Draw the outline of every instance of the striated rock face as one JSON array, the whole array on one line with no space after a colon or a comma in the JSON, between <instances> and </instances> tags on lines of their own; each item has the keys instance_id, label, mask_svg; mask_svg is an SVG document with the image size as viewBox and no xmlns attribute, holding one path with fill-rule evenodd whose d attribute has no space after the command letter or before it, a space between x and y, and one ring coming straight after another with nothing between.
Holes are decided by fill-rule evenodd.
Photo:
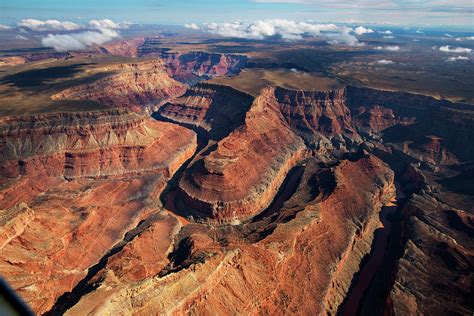
<instances>
[{"instance_id":1,"label":"striated rock face","mask_svg":"<svg viewBox=\"0 0 474 316\"><path fill-rule=\"evenodd\" d=\"M186 86L170 78L162 61L148 61L129 64L120 64L102 68L103 71L116 73L91 83L67 89L51 97L55 100L62 100L66 99L81 100L94 100L115 107L125 107L134 111L140 112L146 109L153 109L155 105L162 103L166 100L183 94L186 90Z\"/></svg>"},{"instance_id":2,"label":"striated rock face","mask_svg":"<svg viewBox=\"0 0 474 316\"><path fill-rule=\"evenodd\" d=\"M270 203L288 171L305 155L306 150L303 141L297 135L292 132L282 116L275 98L273 87L263 91L261 95L255 100L246 115L245 124L217 143L215 149L206 156L194 163L185 173L179 184L179 196L186 204L193 208L195 214L200 217L207 217L217 220L229 220L248 217L259 212Z\"/></svg>"},{"instance_id":3,"label":"striated rock face","mask_svg":"<svg viewBox=\"0 0 474 316\"><path fill-rule=\"evenodd\" d=\"M176 125L160 122L123 110L111 110L88 113L62 113L34 116L2 118L0 138L1 183L0 190L0 270L11 285L28 303L36 313L42 314L50 310L64 293L71 291L114 253L123 248L119 259L112 258L110 262L113 267L116 259L124 262L139 257L143 266L121 266L120 273L128 280L137 280L151 275L157 260L164 259L177 221L159 214L159 197L167 182L178 168L193 155L196 147L196 137L193 132ZM127 245L135 235L148 229L141 241ZM143 252L144 247L154 242L160 245Z\"/></svg>"},{"instance_id":4,"label":"striated rock face","mask_svg":"<svg viewBox=\"0 0 474 316\"><path fill-rule=\"evenodd\" d=\"M147 171L159 169L169 177L179 166L172 166L176 148L188 153L194 152L195 137L193 132L171 124L158 122L133 113L120 110L111 110L86 113L51 114L25 117L3 117L0 132L0 149L2 164L0 170L2 178L14 178L18 176L39 173L54 176L63 176L67 178L108 176Z\"/></svg>"},{"instance_id":5,"label":"striated rock face","mask_svg":"<svg viewBox=\"0 0 474 316\"><path fill-rule=\"evenodd\" d=\"M351 112L347 106L346 97L346 90L340 90L323 92L313 91L300 91L288 90L281 88L276 88L275 93L281 111L291 128L303 138L308 146L322 155L334 149L350 148L356 144L361 143L361 139L354 127L352 121Z\"/></svg>"},{"instance_id":6,"label":"striated rock face","mask_svg":"<svg viewBox=\"0 0 474 316\"><path fill-rule=\"evenodd\" d=\"M20 56L7 56L9 57L4 57L0 58L0 67L7 66L11 66L23 64L27 62L28 61L24 58Z\"/></svg>"},{"instance_id":7,"label":"striated rock face","mask_svg":"<svg viewBox=\"0 0 474 316\"><path fill-rule=\"evenodd\" d=\"M404 209L404 213L407 218L405 225L406 245L402 258L399 260L394 285L390 293L391 304L395 314L405 315L422 314L456 314L463 315L472 314L474 307L472 303L472 298L474 282L474 216L471 209L467 211L453 208L432 196L426 195L415 195L407 204Z\"/></svg>"},{"instance_id":8,"label":"striated rock face","mask_svg":"<svg viewBox=\"0 0 474 316\"><path fill-rule=\"evenodd\" d=\"M218 76L231 75L239 73L241 69L245 67L247 61L247 57L242 55L223 54L200 52L174 53L162 52L161 57L167 66L168 73L175 79L181 82L193 84L203 78L210 78Z\"/></svg>"},{"instance_id":9,"label":"striated rock face","mask_svg":"<svg viewBox=\"0 0 474 316\"><path fill-rule=\"evenodd\" d=\"M159 109L158 113L162 116L175 122L188 124L201 127L210 133L211 139L219 139L228 134L243 123L245 119L245 115L253 101L251 96L226 86L222 86L206 84L197 84L187 90L183 96L179 97L164 105Z\"/></svg>"},{"instance_id":10,"label":"striated rock face","mask_svg":"<svg viewBox=\"0 0 474 316\"><path fill-rule=\"evenodd\" d=\"M150 278L134 284L118 284L111 279L104 280L95 291L86 295L69 311L68 315L126 313L151 314L205 314L209 313L228 314L237 310L244 314L334 314L334 308L344 295L362 258L370 249L373 232L380 224L378 217L379 209L393 197L393 173L379 160L373 157L364 157L351 161L344 161L334 167L319 167L318 161L312 161L307 164L295 193L276 214L258 221L242 225L232 230L225 226L215 226L212 233L196 224L181 229L176 256L171 256L178 266L191 264L192 268L177 269L172 273ZM262 235L256 242L250 242L244 235L272 227L272 232L268 236ZM104 303L99 306L93 303L105 297ZM193 258L194 262L186 263L188 258ZM319 280L314 283L307 280Z\"/></svg>"},{"instance_id":11,"label":"striated rock face","mask_svg":"<svg viewBox=\"0 0 474 316\"><path fill-rule=\"evenodd\" d=\"M353 113L355 124L359 131L370 135L377 134L383 137L383 142L394 144L397 149L417 160L425 161L431 163L451 163L457 161L469 161L474 159L474 146L467 145L474 135L474 111L470 105L453 103L424 96L406 93L390 92L364 88L346 87L347 105Z\"/></svg>"},{"instance_id":12,"label":"striated rock face","mask_svg":"<svg viewBox=\"0 0 474 316\"><path fill-rule=\"evenodd\" d=\"M138 53L139 47L143 45L145 41L145 37L139 37L135 38L111 43L100 47L99 49L102 53L130 57L137 57Z\"/></svg>"}]
</instances>

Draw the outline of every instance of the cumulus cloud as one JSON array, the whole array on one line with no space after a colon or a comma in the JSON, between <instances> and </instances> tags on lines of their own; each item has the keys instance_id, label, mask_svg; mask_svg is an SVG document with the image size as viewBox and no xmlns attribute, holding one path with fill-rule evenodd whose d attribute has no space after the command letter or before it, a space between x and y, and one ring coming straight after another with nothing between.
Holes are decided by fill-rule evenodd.
<instances>
[{"instance_id":1,"label":"cumulus cloud","mask_svg":"<svg viewBox=\"0 0 474 316\"><path fill-rule=\"evenodd\" d=\"M80 29L80 25L68 21L48 20L43 21L34 19L22 19L18 24L18 26L30 29L34 31L72 31Z\"/></svg>"},{"instance_id":2,"label":"cumulus cloud","mask_svg":"<svg viewBox=\"0 0 474 316\"><path fill-rule=\"evenodd\" d=\"M12 27L10 27L6 25L0 24L0 30L7 30L11 28Z\"/></svg>"},{"instance_id":3,"label":"cumulus cloud","mask_svg":"<svg viewBox=\"0 0 474 316\"><path fill-rule=\"evenodd\" d=\"M378 33L383 34L390 34L388 35L392 34L392 31L388 30L387 30L383 31L378 31Z\"/></svg>"},{"instance_id":4,"label":"cumulus cloud","mask_svg":"<svg viewBox=\"0 0 474 316\"><path fill-rule=\"evenodd\" d=\"M121 29L128 28L129 25L125 23L117 23L109 19L103 19L99 20L90 20L87 25L91 28L96 29Z\"/></svg>"},{"instance_id":5,"label":"cumulus cloud","mask_svg":"<svg viewBox=\"0 0 474 316\"><path fill-rule=\"evenodd\" d=\"M200 29L199 28L199 26L197 24L193 23L189 24L184 24L185 28L196 30Z\"/></svg>"},{"instance_id":6,"label":"cumulus cloud","mask_svg":"<svg viewBox=\"0 0 474 316\"><path fill-rule=\"evenodd\" d=\"M78 29L74 28L71 32L60 34L49 34L41 39L41 44L46 47L51 47L59 52L63 52L71 50L83 50L94 45L101 45L111 40L120 36L118 32L119 29L128 28L128 24L122 23L117 23L108 19L103 19L101 20L90 20L86 25L82 26L77 25ZM35 22L36 27L33 30L43 30L45 26ZM58 23L54 23L55 27L54 30L58 31L59 30L64 31L64 27L57 27ZM72 22L58 22L62 25L68 25ZM49 27L54 24L48 23L48 28Z\"/></svg>"},{"instance_id":7,"label":"cumulus cloud","mask_svg":"<svg viewBox=\"0 0 474 316\"><path fill-rule=\"evenodd\" d=\"M439 49L440 51L450 53L471 53L472 51L472 49L468 48L464 48L460 47L452 48L448 45L444 46L441 46Z\"/></svg>"},{"instance_id":8,"label":"cumulus cloud","mask_svg":"<svg viewBox=\"0 0 474 316\"><path fill-rule=\"evenodd\" d=\"M469 36L471 37L466 37L467 40L474 40L474 36Z\"/></svg>"},{"instance_id":9,"label":"cumulus cloud","mask_svg":"<svg viewBox=\"0 0 474 316\"><path fill-rule=\"evenodd\" d=\"M309 36L323 38L332 44L361 45L356 37L350 33L354 31L353 29L345 26L338 26L334 24L317 24L281 19L276 19L272 20L259 20L252 23L233 22L217 23L208 23L204 25L204 30L210 33L220 35L226 37L231 37L262 40L269 37L278 36L287 40L299 40Z\"/></svg>"},{"instance_id":10,"label":"cumulus cloud","mask_svg":"<svg viewBox=\"0 0 474 316\"><path fill-rule=\"evenodd\" d=\"M456 57L450 57L446 60L449 62L461 61L465 61L469 60L469 58L464 56L458 56Z\"/></svg>"},{"instance_id":11,"label":"cumulus cloud","mask_svg":"<svg viewBox=\"0 0 474 316\"><path fill-rule=\"evenodd\" d=\"M354 33L358 34L356 35L361 35L369 33L373 33L375 31L369 28L366 28L362 26L360 26L354 29Z\"/></svg>"},{"instance_id":12,"label":"cumulus cloud","mask_svg":"<svg viewBox=\"0 0 474 316\"><path fill-rule=\"evenodd\" d=\"M394 64L394 62L390 60L381 59L383 60L379 60L375 63L382 65L387 65Z\"/></svg>"},{"instance_id":13,"label":"cumulus cloud","mask_svg":"<svg viewBox=\"0 0 474 316\"><path fill-rule=\"evenodd\" d=\"M376 50L380 50L395 51L399 51L400 49L400 47L398 46L394 46L388 45L390 46L379 46L375 47Z\"/></svg>"},{"instance_id":14,"label":"cumulus cloud","mask_svg":"<svg viewBox=\"0 0 474 316\"><path fill-rule=\"evenodd\" d=\"M83 50L90 46L95 45L100 45L113 39L120 36L117 31L108 29L103 29L96 31L87 31L75 33L65 34L49 34L41 40L42 45L46 47L53 47L56 51L61 52L72 50Z\"/></svg>"},{"instance_id":15,"label":"cumulus cloud","mask_svg":"<svg viewBox=\"0 0 474 316\"><path fill-rule=\"evenodd\" d=\"M383 38L386 39L394 39L394 36L388 35L384 35Z\"/></svg>"}]
</instances>

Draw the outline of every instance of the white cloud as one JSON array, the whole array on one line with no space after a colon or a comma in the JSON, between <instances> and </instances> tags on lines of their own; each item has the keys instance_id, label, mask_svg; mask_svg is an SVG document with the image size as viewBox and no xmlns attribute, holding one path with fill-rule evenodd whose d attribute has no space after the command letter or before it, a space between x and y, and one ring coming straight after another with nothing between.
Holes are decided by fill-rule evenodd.
<instances>
[{"instance_id":1,"label":"white cloud","mask_svg":"<svg viewBox=\"0 0 474 316\"><path fill-rule=\"evenodd\" d=\"M392 31L388 30L384 31L378 31L378 33L383 34L393 34Z\"/></svg>"},{"instance_id":2,"label":"white cloud","mask_svg":"<svg viewBox=\"0 0 474 316\"><path fill-rule=\"evenodd\" d=\"M184 24L185 28L196 30L200 29L199 28L199 26L197 24L193 23L189 24Z\"/></svg>"},{"instance_id":3,"label":"white cloud","mask_svg":"<svg viewBox=\"0 0 474 316\"><path fill-rule=\"evenodd\" d=\"M439 48L440 51L451 53L471 53L472 49L468 48L464 48L460 47L452 48L448 45L447 45Z\"/></svg>"},{"instance_id":4,"label":"white cloud","mask_svg":"<svg viewBox=\"0 0 474 316\"><path fill-rule=\"evenodd\" d=\"M394 36L388 35L383 36L384 39L394 39Z\"/></svg>"},{"instance_id":5,"label":"white cloud","mask_svg":"<svg viewBox=\"0 0 474 316\"><path fill-rule=\"evenodd\" d=\"M469 36L471 37L466 37L467 40L474 40L474 36Z\"/></svg>"},{"instance_id":6,"label":"white cloud","mask_svg":"<svg viewBox=\"0 0 474 316\"><path fill-rule=\"evenodd\" d=\"M48 20L45 21L33 19L22 19L18 24L18 26L30 29L36 31L73 31L82 28L77 24L68 21Z\"/></svg>"},{"instance_id":7,"label":"white cloud","mask_svg":"<svg viewBox=\"0 0 474 316\"><path fill-rule=\"evenodd\" d=\"M109 19L103 19L99 20L91 20L87 23L90 28L97 29L121 29L128 28L128 24L122 23L116 23L113 21Z\"/></svg>"},{"instance_id":8,"label":"white cloud","mask_svg":"<svg viewBox=\"0 0 474 316\"><path fill-rule=\"evenodd\" d=\"M446 33L445 32L444 36L451 38L453 37L453 35Z\"/></svg>"},{"instance_id":9,"label":"white cloud","mask_svg":"<svg viewBox=\"0 0 474 316\"><path fill-rule=\"evenodd\" d=\"M6 25L0 24L0 30L7 30L11 28L11 27Z\"/></svg>"},{"instance_id":10,"label":"white cloud","mask_svg":"<svg viewBox=\"0 0 474 316\"><path fill-rule=\"evenodd\" d=\"M390 60L381 59L383 60L379 60L375 63L382 65L387 65L394 64L394 62Z\"/></svg>"},{"instance_id":11,"label":"white cloud","mask_svg":"<svg viewBox=\"0 0 474 316\"><path fill-rule=\"evenodd\" d=\"M354 33L358 34L356 35L361 35L369 33L373 33L375 31L369 28L366 28L362 26L360 26L354 29Z\"/></svg>"},{"instance_id":12,"label":"white cloud","mask_svg":"<svg viewBox=\"0 0 474 316\"><path fill-rule=\"evenodd\" d=\"M350 34L354 29L343 26L338 26L334 24L317 24L281 19L275 19L273 20L260 20L250 23L235 22L215 23L209 23L205 24L204 28L207 32L227 37L232 37L261 40L273 36L279 36L284 39L291 40L300 40L307 36L323 38L332 44L361 45L356 37Z\"/></svg>"},{"instance_id":13,"label":"white cloud","mask_svg":"<svg viewBox=\"0 0 474 316\"><path fill-rule=\"evenodd\" d=\"M28 40L28 38L22 35L18 34L15 36L15 39L24 40Z\"/></svg>"},{"instance_id":14,"label":"white cloud","mask_svg":"<svg viewBox=\"0 0 474 316\"><path fill-rule=\"evenodd\" d=\"M464 56L458 56L456 57L449 57L446 61L450 62L461 61L465 61L469 60L469 58Z\"/></svg>"},{"instance_id":15,"label":"white cloud","mask_svg":"<svg viewBox=\"0 0 474 316\"><path fill-rule=\"evenodd\" d=\"M62 31L62 34L49 34L41 39L42 46L51 47L60 52L72 50L83 50L91 46L100 45L120 36L117 30L125 28L128 28L129 25L125 23L117 23L109 19L91 20L85 25L78 25L71 22L62 22L54 20L40 21L39 20L28 19L24 20L17 25L36 31L42 31L46 30L55 31ZM70 32L63 33L68 30Z\"/></svg>"},{"instance_id":16,"label":"white cloud","mask_svg":"<svg viewBox=\"0 0 474 316\"><path fill-rule=\"evenodd\" d=\"M52 47L57 51L62 52L72 50L83 50L90 46L95 45L100 45L113 39L120 36L115 30L106 29L102 29L97 31L87 31L75 33L65 34L56 34L58 35L49 34L41 40L42 45L46 47Z\"/></svg>"},{"instance_id":17,"label":"white cloud","mask_svg":"<svg viewBox=\"0 0 474 316\"><path fill-rule=\"evenodd\" d=\"M400 49L400 47L398 46L394 46L388 45L390 46L379 46L375 47L376 50L380 50L395 51L399 51Z\"/></svg>"}]
</instances>

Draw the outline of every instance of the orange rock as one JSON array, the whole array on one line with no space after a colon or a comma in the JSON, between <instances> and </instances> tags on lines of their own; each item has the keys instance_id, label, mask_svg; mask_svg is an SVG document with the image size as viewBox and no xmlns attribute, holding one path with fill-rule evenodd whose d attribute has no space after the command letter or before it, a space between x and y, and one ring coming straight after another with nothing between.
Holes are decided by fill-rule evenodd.
<instances>
[{"instance_id":1,"label":"orange rock","mask_svg":"<svg viewBox=\"0 0 474 316\"><path fill-rule=\"evenodd\" d=\"M186 89L185 85L176 81L169 76L162 61L158 60L126 64L122 64L105 67L101 70L110 72L113 71L119 73L107 76L92 83L79 86L67 89L52 96L52 99L57 100L71 99L74 100L94 100L115 107L125 107L134 111L141 112L145 110L153 110L155 106L170 98L178 96L184 93Z\"/></svg>"}]
</instances>

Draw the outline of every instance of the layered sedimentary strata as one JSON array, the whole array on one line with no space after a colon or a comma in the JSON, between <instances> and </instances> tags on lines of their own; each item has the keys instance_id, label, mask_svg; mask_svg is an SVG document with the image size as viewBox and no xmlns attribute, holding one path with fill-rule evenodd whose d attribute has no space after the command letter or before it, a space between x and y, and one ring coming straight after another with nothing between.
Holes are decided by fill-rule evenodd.
<instances>
[{"instance_id":1,"label":"layered sedimentary strata","mask_svg":"<svg viewBox=\"0 0 474 316\"><path fill-rule=\"evenodd\" d=\"M143 235L146 240L163 244L155 249L159 256L164 256L174 230L175 220L159 216L159 197L167 182L178 168L193 155L196 147L196 137L193 132L176 125L160 122L123 110L111 110L86 113L59 113L35 116L13 117L2 118L0 145L1 159L0 214L0 270L3 277L7 278L11 285L28 303L36 313L41 314L50 310L64 293L72 291L80 281L88 276L108 253L113 254L114 249L125 249L121 254L122 262L126 261L128 255L133 258L141 257L142 267L120 268L129 281L148 275L154 264L146 262L158 260L154 252L140 252L144 244L136 243L127 246L134 236L145 229L151 230Z\"/></svg>"},{"instance_id":2,"label":"layered sedimentary strata","mask_svg":"<svg viewBox=\"0 0 474 316\"><path fill-rule=\"evenodd\" d=\"M134 111L141 112L148 109L152 109L166 100L183 94L186 90L186 86L170 78L162 61L158 60L154 61L145 61L136 63L112 65L99 69L100 71L112 73L110 75L91 83L67 89L52 96L53 100L63 100L67 99L76 100L94 100L115 107L125 107Z\"/></svg>"},{"instance_id":3,"label":"layered sedimentary strata","mask_svg":"<svg viewBox=\"0 0 474 316\"><path fill-rule=\"evenodd\" d=\"M218 76L231 75L239 73L241 69L245 67L247 61L247 57L242 55L210 53L197 51L195 52L177 53L169 52L162 52L161 57L167 66L167 70L171 77L181 82L189 83L193 83L205 78L210 78Z\"/></svg>"},{"instance_id":4,"label":"layered sedimentary strata","mask_svg":"<svg viewBox=\"0 0 474 316\"><path fill-rule=\"evenodd\" d=\"M332 91L302 91L288 90L281 88L276 88L275 93L281 111L289 125L303 138L308 146L316 151L320 154L324 154L336 149L350 149L361 143L361 139L356 130L352 121L351 112L347 106L345 89Z\"/></svg>"},{"instance_id":5,"label":"layered sedimentary strata","mask_svg":"<svg viewBox=\"0 0 474 316\"><path fill-rule=\"evenodd\" d=\"M369 252L374 230L380 225L378 214L381 207L393 197L393 173L378 159L368 156L345 161L334 167L320 167L317 161L308 162L296 192L274 216L240 226L231 231L228 226L214 227L212 234L195 224L185 227L177 247L178 255L171 257L177 265L185 265L181 269L144 280L133 285L116 284L112 279L105 280L95 291L84 296L68 313L73 316L93 312L98 314L123 312L130 313L192 313L203 314L210 313L227 314L236 311L246 314L260 313L265 314L334 314L338 303L342 299L363 256ZM252 231L266 228L274 224L272 232L251 243L244 236ZM90 304L105 296L103 305ZM190 263L186 263L188 258L195 258ZM319 280L314 283L307 280Z\"/></svg>"},{"instance_id":6,"label":"layered sedimentary strata","mask_svg":"<svg viewBox=\"0 0 474 316\"><path fill-rule=\"evenodd\" d=\"M383 142L393 144L398 149L418 160L434 163L451 163L457 161L471 161L474 157L474 147L466 145L473 136L474 118L474 111L472 106L465 104L453 103L424 96L406 93L384 91L366 88L346 87L347 105L353 113L355 125L360 132L369 135L377 134L383 137Z\"/></svg>"},{"instance_id":7,"label":"layered sedimentary strata","mask_svg":"<svg viewBox=\"0 0 474 316\"><path fill-rule=\"evenodd\" d=\"M215 139L219 139L228 134L243 123L245 119L245 115L249 108L253 100L251 96L228 87L224 86L205 84L198 84L188 89L184 95L169 102L162 106L158 112L161 116L176 122L188 124L201 127L210 133L211 138Z\"/></svg>"},{"instance_id":8,"label":"layered sedimentary strata","mask_svg":"<svg viewBox=\"0 0 474 316\"><path fill-rule=\"evenodd\" d=\"M138 55L139 47L145 43L145 37L139 37L111 43L100 47L99 49L102 53L107 54L130 57L137 57Z\"/></svg>"},{"instance_id":9,"label":"layered sedimentary strata","mask_svg":"<svg viewBox=\"0 0 474 316\"><path fill-rule=\"evenodd\" d=\"M195 162L185 173L179 184L179 197L186 206L192 208L196 216L211 218L217 220L228 220L244 218L254 215L269 205L288 171L306 154L306 148L302 139L292 132L282 116L275 98L273 88L267 88L255 100L246 115L245 123L225 138L217 143L215 148L206 156Z\"/></svg>"},{"instance_id":10,"label":"layered sedimentary strata","mask_svg":"<svg viewBox=\"0 0 474 316\"><path fill-rule=\"evenodd\" d=\"M18 65L26 63L27 61L26 59L20 56L7 56L9 57L4 57L0 58L0 67Z\"/></svg>"},{"instance_id":11,"label":"layered sedimentary strata","mask_svg":"<svg viewBox=\"0 0 474 316\"><path fill-rule=\"evenodd\" d=\"M403 210L406 217L405 230L406 246L402 257L399 261L394 285L390 293L390 304L395 314L405 315L422 314L453 314L466 315L474 313L474 307L472 300L474 281L474 216L471 209L466 211L454 208L429 195L415 195L407 204Z\"/></svg>"},{"instance_id":12,"label":"layered sedimentary strata","mask_svg":"<svg viewBox=\"0 0 474 316\"><path fill-rule=\"evenodd\" d=\"M178 158L178 165L173 165L178 154L190 155L195 149L195 136L193 132L175 125L156 121L134 113L121 110L110 110L85 113L60 113L31 116L2 118L0 150L2 162L0 173L3 179L32 174L41 174L71 178L84 177L97 177L141 172L160 169L166 176L173 174L183 160Z\"/></svg>"}]
</instances>

